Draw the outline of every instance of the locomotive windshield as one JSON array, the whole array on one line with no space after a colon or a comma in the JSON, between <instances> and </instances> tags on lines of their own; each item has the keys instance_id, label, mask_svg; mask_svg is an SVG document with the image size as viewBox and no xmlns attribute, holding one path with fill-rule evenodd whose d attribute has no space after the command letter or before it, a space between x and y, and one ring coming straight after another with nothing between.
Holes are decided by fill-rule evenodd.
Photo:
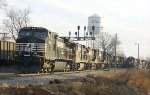
<instances>
[{"instance_id":1,"label":"locomotive windshield","mask_svg":"<svg viewBox=\"0 0 150 95\"><path fill-rule=\"evenodd\" d=\"M19 38L28 37L35 37L42 38L46 38L48 34L48 31L47 30L39 29L24 29L20 31L19 34Z\"/></svg>"},{"instance_id":2,"label":"locomotive windshield","mask_svg":"<svg viewBox=\"0 0 150 95\"><path fill-rule=\"evenodd\" d=\"M32 36L32 32L30 31L20 31L19 36L19 37L23 37Z\"/></svg>"}]
</instances>

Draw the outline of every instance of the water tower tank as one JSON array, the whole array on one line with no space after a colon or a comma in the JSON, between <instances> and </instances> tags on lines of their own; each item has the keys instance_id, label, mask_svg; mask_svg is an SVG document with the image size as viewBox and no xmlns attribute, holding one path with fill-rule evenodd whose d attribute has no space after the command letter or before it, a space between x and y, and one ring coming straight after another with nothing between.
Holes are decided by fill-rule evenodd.
<instances>
[{"instance_id":1,"label":"water tower tank","mask_svg":"<svg viewBox=\"0 0 150 95\"><path fill-rule=\"evenodd\" d=\"M98 14L93 14L93 15L88 17L88 30L89 32L93 32L92 27L93 26L95 26L94 35L98 35L100 31L100 16L96 15Z\"/></svg>"}]
</instances>

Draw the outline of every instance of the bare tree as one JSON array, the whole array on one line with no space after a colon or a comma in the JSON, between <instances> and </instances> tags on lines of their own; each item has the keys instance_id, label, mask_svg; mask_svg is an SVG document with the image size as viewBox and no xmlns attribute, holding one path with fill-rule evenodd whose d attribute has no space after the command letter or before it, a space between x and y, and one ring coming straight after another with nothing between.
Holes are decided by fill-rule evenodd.
<instances>
[{"instance_id":1,"label":"bare tree","mask_svg":"<svg viewBox=\"0 0 150 95\"><path fill-rule=\"evenodd\" d=\"M0 0L0 8L3 6L7 6L6 0Z\"/></svg>"},{"instance_id":2,"label":"bare tree","mask_svg":"<svg viewBox=\"0 0 150 95\"><path fill-rule=\"evenodd\" d=\"M97 42L99 46L102 50L102 51L107 52L111 54L114 54L115 48L115 42L118 47L120 43L120 42L117 37L117 40L116 37L113 36L105 32L101 32L97 41Z\"/></svg>"},{"instance_id":3,"label":"bare tree","mask_svg":"<svg viewBox=\"0 0 150 95\"><path fill-rule=\"evenodd\" d=\"M29 19L29 15L31 12L29 8L22 9L10 8L9 9L5 9L6 16L7 18L3 20L3 25L4 23L5 28L8 32L12 34L13 39L16 40L18 36L18 33L21 28L26 27L29 25L30 20Z\"/></svg>"},{"instance_id":4,"label":"bare tree","mask_svg":"<svg viewBox=\"0 0 150 95\"><path fill-rule=\"evenodd\" d=\"M118 36L116 39L116 37L109 34L105 32L101 32L99 36L97 41L98 45L102 50L103 54L103 58L105 58L106 54L106 52L111 55L115 55L115 48L116 50L115 46L115 44L117 48L117 52L119 52L119 44L121 44L119 40L118 41Z\"/></svg>"},{"instance_id":5,"label":"bare tree","mask_svg":"<svg viewBox=\"0 0 150 95\"><path fill-rule=\"evenodd\" d=\"M122 53L122 52L119 47L119 45L122 43L120 42L118 36L116 39L116 36L112 36L110 42L109 46L107 51L109 51L107 52L113 55L115 54L115 49L116 49L117 55L121 53ZM116 47L115 46L116 44Z\"/></svg>"},{"instance_id":6,"label":"bare tree","mask_svg":"<svg viewBox=\"0 0 150 95\"><path fill-rule=\"evenodd\" d=\"M105 32L101 32L99 36L98 43L102 50L102 51L106 51L109 50L111 43L111 38L112 36Z\"/></svg>"}]
</instances>

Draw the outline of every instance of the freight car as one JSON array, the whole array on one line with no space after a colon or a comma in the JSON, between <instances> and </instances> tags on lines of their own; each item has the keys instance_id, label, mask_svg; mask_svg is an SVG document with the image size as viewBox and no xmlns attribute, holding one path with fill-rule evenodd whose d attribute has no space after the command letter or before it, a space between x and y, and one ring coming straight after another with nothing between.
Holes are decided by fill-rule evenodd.
<instances>
[{"instance_id":1,"label":"freight car","mask_svg":"<svg viewBox=\"0 0 150 95\"><path fill-rule=\"evenodd\" d=\"M68 39L64 38L58 37L58 34L50 31L44 28L38 27L24 27L26 28L22 28L19 32L18 38L16 41L16 64L18 68L18 71L25 72L36 72L43 71L41 72L57 71L61 71L66 69L75 70L93 69L99 66L99 51L97 50L86 47L83 45L76 43L73 42Z\"/></svg>"},{"instance_id":2,"label":"freight car","mask_svg":"<svg viewBox=\"0 0 150 95\"><path fill-rule=\"evenodd\" d=\"M0 41L0 66L10 66L14 65L15 57L15 43L13 42L4 41Z\"/></svg>"}]
</instances>

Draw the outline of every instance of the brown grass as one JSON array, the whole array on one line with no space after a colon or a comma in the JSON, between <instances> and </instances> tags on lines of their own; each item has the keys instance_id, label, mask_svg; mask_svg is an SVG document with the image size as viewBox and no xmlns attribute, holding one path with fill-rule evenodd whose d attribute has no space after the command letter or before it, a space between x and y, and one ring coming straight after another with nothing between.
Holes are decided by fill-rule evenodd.
<instances>
[{"instance_id":1,"label":"brown grass","mask_svg":"<svg viewBox=\"0 0 150 95\"><path fill-rule=\"evenodd\" d=\"M149 93L150 91L150 71L148 70L141 70L134 69L130 70L130 76L131 78L129 82L136 87L141 89L142 90L143 90Z\"/></svg>"},{"instance_id":2,"label":"brown grass","mask_svg":"<svg viewBox=\"0 0 150 95\"><path fill-rule=\"evenodd\" d=\"M26 87L22 88L10 87L2 87L0 90L0 95L148 95L148 93L150 90L150 72L147 70L131 69L123 73L105 72L105 74L95 75L88 74L85 78L76 79L70 80L60 80L55 82L51 82L50 84L39 86L34 86L30 85Z\"/></svg>"}]
</instances>

